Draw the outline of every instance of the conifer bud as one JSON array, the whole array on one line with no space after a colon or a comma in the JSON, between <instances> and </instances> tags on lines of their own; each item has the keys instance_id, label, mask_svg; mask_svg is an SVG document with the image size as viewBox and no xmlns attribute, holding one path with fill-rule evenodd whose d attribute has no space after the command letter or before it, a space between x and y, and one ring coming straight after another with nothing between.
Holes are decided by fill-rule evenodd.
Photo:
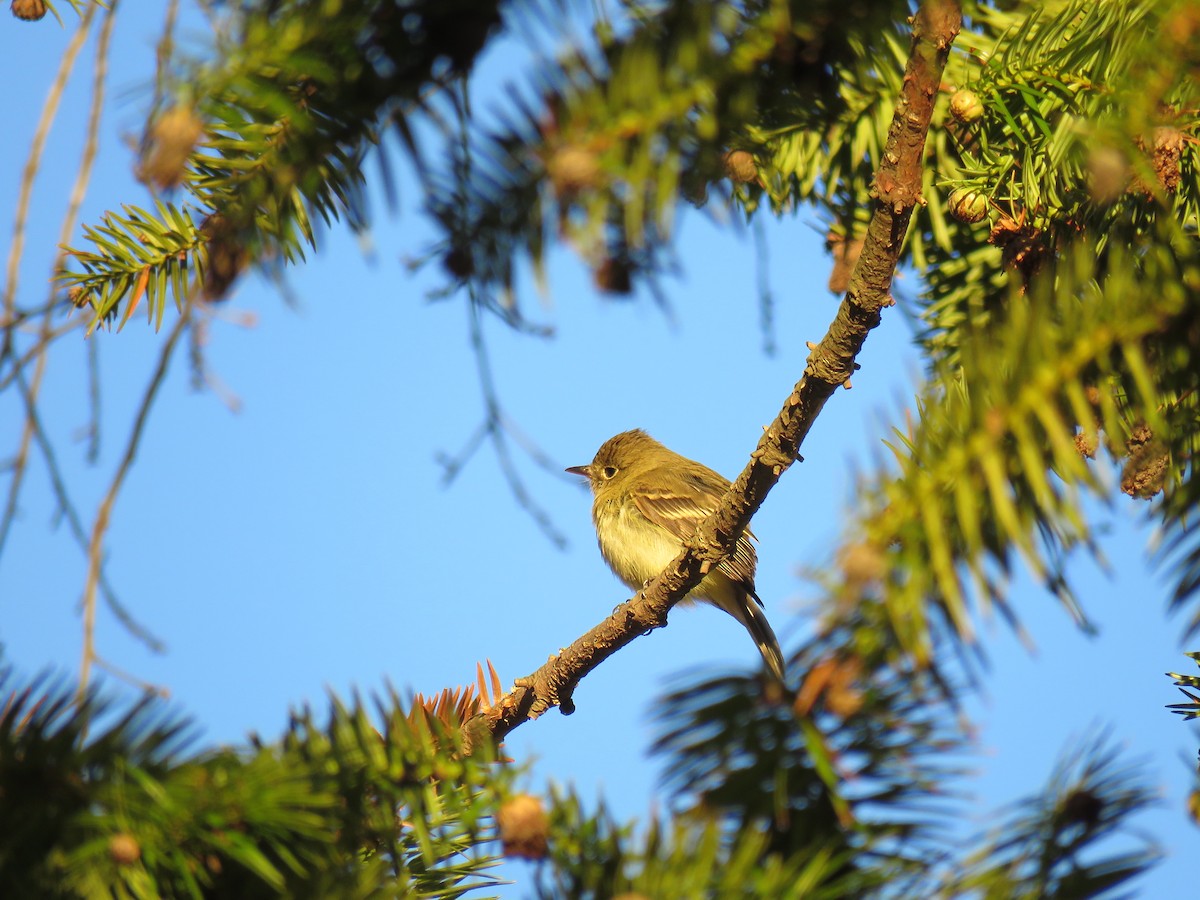
<instances>
[{"instance_id":1,"label":"conifer bud","mask_svg":"<svg viewBox=\"0 0 1200 900\"><path fill-rule=\"evenodd\" d=\"M956 188L949 196L948 207L952 216L962 222L969 224L976 223L984 219L987 215L988 201L986 195L972 188Z\"/></svg>"},{"instance_id":2,"label":"conifer bud","mask_svg":"<svg viewBox=\"0 0 1200 900\"><path fill-rule=\"evenodd\" d=\"M118 865L129 865L135 862L140 858L141 852L140 846L135 838L127 833L119 833L112 836L109 841L108 848L111 859Z\"/></svg>"},{"instance_id":3,"label":"conifer bud","mask_svg":"<svg viewBox=\"0 0 1200 900\"><path fill-rule=\"evenodd\" d=\"M450 248L445 254L442 261L445 268L454 278L462 280L469 278L474 272L474 261L469 249L461 245L457 245Z\"/></svg>"},{"instance_id":4,"label":"conifer bud","mask_svg":"<svg viewBox=\"0 0 1200 900\"><path fill-rule=\"evenodd\" d=\"M11 12L17 18L26 21L34 21L42 19L47 11L47 4L42 0L11 0Z\"/></svg>"},{"instance_id":5,"label":"conifer bud","mask_svg":"<svg viewBox=\"0 0 1200 900\"><path fill-rule=\"evenodd\" d=\"M1122 472L1121 489L1131 497L1149 500L1161 492L1168 472L1170 457L1164 444L1154 436L1149 427L1142 423L1133 429L1126 445L1128 456Z\"/></svg>"},{"instance_id":6,"label":"conifer bud","mask_svg":"<svg viewBox=\"0 0 1200 900\"><path fill-rule=\"evenodd\" d=\"M1123 154L1114 147L1102 145L1092 147L1088 154L1086 165L1089 192L1094 202L1104 205L1114 202L1123 194L1129 182L1129 166Z\"/></svg>"},{"instance_id":7,"label":"conifer bud","mask_svg":"<svg viewBox=\"0 0 1200 900\"><path fill-rule=\"evenodd\" d=\"M1062 801L1061 810L1062 815L1066 822L1072 824L1079 824L1089 831L1097 826L1102 821L1105 805L1104 799L1091 790L1085 789L1080 789L1072 792Z\"/></svg>"},{"instance_id":8,"label":"conifer bud","mask_svg":"<svg viewBox=\"0 0 1200 900\"><path fill-rule=\"evenodd\" d=\"M753 155L747 151L738 149L727 152L722 159L724 171L731 180L743 183L756 181L758 177L758 171Z\"/></svg>"},{"instance_id":9,"label":"conifer bud","mask_svg":"<svg viewBox=\"0 0 1200 900\"><path fill-rule=\"evenodd\" d=\"M1187 139L1181 130L1171 127L1160 127L1155 130L1153 158L1155 172L1162 187L1167 193L1176 193L1181 182L1181 163L1182 151Z\"/></svg>"},{"instance_id":10,"label":"conifer bud","mask_svg":"<svg viewBox=\"0 0 1200 900\"><path fill-rule=\"evenodd\" d=\"M503 804L495 816L505 856L536 860L545 858L548 847L547 837L549 828L548 817L540 800L532 795L517 795Z\"/></svg>"},{"instance_id":11,"label":"conifer bud","mask_svg":"<svg viewBox=\"0 0 1200 900\"><path fill-rule=\"evenodd\" d=\"M187 162L203 131L203 124L188 105L177 105L163 112L151 126L139 171L139 177L163 189L174 187L182 180Z\"/></svg>"},{"instance_id":12,"label":"conifer bud","mask_svg":"<svg viewBox=\"0 0 1200 900\"><path fill-rule=\"evenodd\" d=\"M1076 449L1083 458L1090 459L1094 459L1099 445L1099 435L1094 431L1082 430L1076 433L1074 440Z\"/></svg>"},{"instance_id":13,"label":"conifer bud","mask_svg":"<svg viewBox=\"0 0 1200 900\"><path fill-rule=\"evenodd\" d=\"M984 109L982 102L975 92L965 88L957 90L950 98L950 113L958 121L965 124L974 123L983 117Z\"/></svg>"},{"instance_id":14,"label":"conifer bud","mask_svg":"<svg viewBox=\"0 0 1200 900\"><path fill-rule=\"evenodd\" d=\"M203 272L202 288L205 299L211 301L221 300L249 261L249 254L225 217L218 213L212 213L204 220L200 230L206 241L207 254Z\"/></svg>"},{"instance_id":15,"label":"conifer bud","mask_svg":"<svg viewBox=\"0 0 1200 900\"><path fill-rule=\"evenodd\" d=\"M617 256L611 256L605 258L594 271L593 276L595 285L598 290L606 294L626 296L632 293L632 266L628 260Z\"/></svg>"},{"instance_id":16,"label":"conifer bud","mask_svg":"<svg viewBox=\"0 0 1200 900\"><path fill-rule=\"evenodd\" d=\"M585 147L577 145L566 145L556 150L547 161L546 169L557 194L561 197L569 199L582 191L594 188L601 181L602 171L596 153Z\"/></svg>"},{"instance_id":17,"label":"conifer bud","mask_svg":"<svg viewBox=\"0 0 1200 900\"><path fill-rule=\"evenodd\" d=\"M879 546L870 542L863 541L844 545L839 552L837 560L844 581L857 589L880 581L886 574L886 559Z\"/></svg>"}]
</instances>

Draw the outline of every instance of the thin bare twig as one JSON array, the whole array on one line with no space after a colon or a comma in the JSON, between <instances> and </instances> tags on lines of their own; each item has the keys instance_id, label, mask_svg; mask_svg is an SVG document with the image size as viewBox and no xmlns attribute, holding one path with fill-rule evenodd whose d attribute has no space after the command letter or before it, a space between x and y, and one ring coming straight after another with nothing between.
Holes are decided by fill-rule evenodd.
<instances>
[{"instance_id":1,"label":"thin bare twig","mask_svg":"<svg viewBox=\"0 0 1200 900\"><path fill-rule=\"evenodd\" d=\"M484 440L489 435L489 421L485 418L476 428L458 453L453 456L439 452L435 459L443 467L442 480L443 488L450 485L482 445Z\"/></svg>"},{"instance_id":2,"label":"thin bare twig","mask_svg":"<svg viewBox=\"0 0 1200 900\"><path fill-rule=\"evenodd\" d=\"M463 449L454 457L443 456L439 458L443 468L443 484L452 481L482 445L485 438L491 443L503 476L518 505L526 511L549 540L561 549L567 545L566 538L555 526L548 513L538 505L526 488L514 463L508 442L510 423L500 404L483 329L482 314L485 309L497 313L512 327L522 320L514 309L488 301L477 293L474 285L469 285L469 333L485 409L484 418ZM461 180L464 184L469 181L471 160L468 129L469 101L465 83L461 83L454 107L457 111L461 152L457 164L462 168ZM545 454L532 446L522 434L515 439L539 466L548 467Z\"/></svg>"},{"instance_id":3,"label":"thin bare twig","mask_svg":"<svg viewBox=\"0 0 1200 900\"><path fill-rule=\"evenodd\" d=\"M66 321L51 330L44 338L40 333L36 342L18 356L15 352L9 355L8 360L11 366L5 375L0 376L0 393L8 389L15 381L18 373L39 359L51 344L67 333L80 329L87 323L84 319ZM23 316L27 311L18 310L17 319L51 315L58 309L67 309L68 305L57 297L52 303L36 308L36 316Z\"/></svg>"},{"instance_id":4,"label":"thin bare twig","mask_svg":"<svg viewBox=\"0 0 1200 900\"><path fill-rule=\"evenodd\" d=\"M161 349L157 365L145 392L119 466L99 507L93 524L89 548L89 567L85 584L83 604L84 631L78 697L82 700L85 694L92 664L95 660L94 633L96 606L96 592L102 563L104 538L107 531L113 506L137 452L153 402L164 381L171 358L178 342L191 320L191 305L186 305Z\"/></svg>"},{"instance_id":5,"label":"thin bare twig","mask_svg":"<svg viewBox=\"0 0 1200 900\"><path fill-rule=\"evenodd\" d=\"M174 42L174 33L178 12L178 0L168 0L162 35L156 47L155 92L151 111L156 112L161 106L166 90L166 83L167 65L172 53Z\"/></svg>"},{"instance_id":6,"label":"thin bare twig","mask_svg":"<svg viewBox=\"0 0 1200 900\"><path fill-rule=\"evenodd\" d=\"M82 15L79 25L63 53L55 79L45 102L24 168L13 227L13 239L7 262L6 279L2 303L3 315L0 326L6 333L6 352L9 324L13 321L19 277L19 267L23 254L27 218L33 189L50 129L55 119L62 96L78 55L86 39L97 6L89 5Z\"/></svg>"},{"instance_id":7,"label":"thin bare twig","mask_svg":"<svg viewBox=\"0 0 1200 900\"><path fill-rule=\"evenodd\" d=\"M88 538L77 510L71 499L52 444L42 424L37 402L50 344L60 333L80 327L80 323L72 323L67 328L52 329L53 314L59 305L52 287L49 299L43 308L40 332L33 350L38 354L32 380L26 384L21 364L14 368L13 375L26 408L26 422L31 428L50 477L50 483L60 510L81 549L88 549ZM99 32L96 49L91 107L81 159L60 229L58 246L65 246L73 232L90 182L99 141L99 130L104 103L110 47L117 3L112 2ZM98 581L103 598L118 620L135 637L157 653L163 650L162 642L137 621L118 599L105 572L101 570ZM61 261L59 256L53 265L56 272Z\"/></svg>"},{"instance_id":8,"label":"thin bare twig","mask_svg":"<svg viewBox=\"0 0 1200 900\"><path fill-rule=\"evenodd\" d=\"M68 243L76 225L80 208L86 195L92 172L99 141L99 129L104 103L112 31L119 0L111 0L98 36L93 74L93 89L85 142L79 166L59 235L59 246L63 248Z\"/></svg>"},{"instance_id":9,"label":"thin bare twig","mask_svg":"<svg viewBox=\"0 0 1200 900\"><path fill-rule=\"evenodd\" d=\"M505 427L506 418L500 406L497 392L493 382L490 360L483 334L480 305L473 300L470 304L471 340L477 362L481 387L484 396L487 420L486 429L506 481L517 502L532 518L548 539L560 549L567 546L566 537L556 528L548 513L539 506L525 487L513 462L507 440L508 436Z\"/></svg>"},{"instance_id":10,"label":"thin bare twig","mask_svg":"<svg viewBox=\"0 0 1200 900\"><path fill-rule=\"evenodd\" d=\"M511 421L500 405L482 327L483 307L472 294L469 304L470 336L485 408L484 418L459 453L452 457L444 454L439 455L438 461L443 467L442 484L450 484L487 440L492 446L502 473L517 504L526 511L551 542L561 549L567 545L566 539L556 527L547 512L538 505L526 488L514 463L508 442ZM562 470L549 462L547 455L533 444L521 432L514 432L513 438L541 468Z\"/></svg>"},{"instance_id":11,"label":"thin bare twig","mask_svg":"<svg viewBox=\"0 0 1200 900\"><path fill-rule=\"evenodd\" d=\"M19 307L15 308L10 319L0 322L0 326L7 331L18 330L28 322L39 320L46 310L47 305L56 307L65 306L65 301L61 296L52 295L48 304L30 307Z\"/></svg>"},{"instance_id":12,"label":"thin bare twig","mask_svg":"<svg viewBox=\"0 0 1200 900\"><path fill-rule=\"evenodd\" d=\"M506 432L521 449L528 455L532 462L547 473L567 483L578 486L579 478L566 472L560 461L552 459L514 420L501 410L501 423Z\"/></svg>"},{"instance_id":13,"label":"thin bare twig","mask_svg":"<svg viewBox=\"0 0 1200 900\"><path fill-rule=\"evenodd\" d=\"M97 668L103 669L115 677L130 684L146 693L165 698L170 696L170 691L166 688L144 680L118 667L99 655L93 655L93 661Z\"/></svg>"},{"instance_id":14,"label":"thin bare twig","mask_svg":"<svg viewBox=\"0 0 1200 900\"><path fill-rule=\"evenodd\" d=\"M98 347L99 341L86 341L89 421L84 431L88 441L87 461L94 466L100 457L100 429L101 401Z\"/></svg>"},{"instance_id":15,"label":"thin bare twig","mask_svg":"<svg viewBox=\"0 0 1200 900\"><path fill-rule=\"evenodd\" d=\"M63 54L58 71L42 110L23 173L13 226L13 239L7 262L6 277L0 315L0 331L4 332L0 345L0 361L12 356L15 349L16 302L20 265L23 256L27 220L31 199L51 125L56 117L62 96L79 53L86 39L96 7L90 4L81 17L80 23ZM28 453L34 430L32 422L27 417L12 465L12 472L3 514L0 518L0 554L3 550L13 521L28 462ZM46 359L43 354L38 357L31 386L36 394Z\"/></svg>"},{"instance_id":16,"label":"thin bare twig","mask_svg":"<svg viewBox=\"0 0 1200 900\"><path fill-rule=\"evenodd\" d=\"M99 33L94 67L92 98L84 146L76 176L60 229L58 247L66 246L76 226L79 212L90 182L99 141L99 130L104 103L110 45L118 0L113 0ZM40 359L33 383L26 389L21 378L17 381L25 398L27 414L34 421L43 455L52 474L52 479L60 506L72 521L83 547L86 543L56 463L50 442L40 424L36 408L36 400L40 391L41 361L44 355ZM59 303L53 279L62 263L61 250L55 261L52 274L50 295L43 314L41 331L34 349L46 355L50 343L58 336L82 326L82 320L69 323L69 327L51 330L54 312ZM19 366L14 371L19 374L21 370Z\"/></svg>"},{"instance_id":17,"label":"thin bare twig","mask_svg":"<svg viewBox=\"0 0 1200 900\"><path fill-rule=\"evenodd\" d=\"M869 331L879 324L883 307L891 304L890 287L913 208L920 201L922 153L941 77L952 41L961 27L961 8L957 0L925 0L913 21L912 47L873 193L877 201L862 252L836 315L822 341L813 348L802 377L751 455L751 460L685 550L636 597L617 608L612 615L529 676L518 680L513 690L467 724L472 742L501 741L510 731L558 704L566 714L573 710L572 693L579 681L609 656L645 632L666 625L668 611L729 554L772 487L799 456L798 450L826 401L849 377Z\"/></svg>"},{"instance_id":18,"label":"thin bare twig","mask_svg":"<svg viewBox=\"0 0 1200 900\"><path fill-rule=\"evenodd\" d=\"M72 534L80 548L86 551L89 546L89 539L75 505L70 499L66 486L53 446L45 432L35 406L30 405L27 412L34 425L34 434L46 465L56 500ZM163 642L137 621L119 599L103 568L99 575L99 588L108 608L131 635L142 642L153 652L162 652L165 648ZM22 390L25 390L22 378Z\"/></svg>"},{"instance_id":19,"label":"thin bare twig","mask_svg":"<svg viewBox=\"0 0 1200 900\"><path fill-rule=\"evenodd\" d=\"M755 264L760 316L760 328L762 335L764 355L774 356L777 352L774 296L771 289L769 267L770 249L762 217L754 217L751 230L755 253Z\"/></svg>"}]
</instances>

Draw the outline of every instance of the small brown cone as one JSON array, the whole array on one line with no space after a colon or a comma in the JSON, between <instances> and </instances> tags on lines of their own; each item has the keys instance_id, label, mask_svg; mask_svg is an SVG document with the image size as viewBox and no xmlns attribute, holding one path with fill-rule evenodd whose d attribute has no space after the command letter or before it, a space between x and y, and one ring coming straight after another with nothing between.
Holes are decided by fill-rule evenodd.
<instances>
[{"instance_id":1,"label":"small brown cone","mask_svg":"<svg viewBox=\"0 0 1200 900\"><path fill-rule=\"evenodd\" d=\"M724 171L728 177L737 182L746 183L758 180L758 169L753 155L745 150L733 150L726 153L722 159Z\"/></svg>"},{"instance_id":2,"label":"small brown cone","mask_svg":"<svg viewBox=\"0 0 1200 900\"><path fill-rule=\"evenodd\" d=\"M231 286L248 263L249 254L223 216L217 212L208 216L202 224L201 231L206 239L207 255L202 286L205 299L214 302L223 299Z\"/></svg>"},{"instance_id":3,"label":"small brown cone","mask_svg":"<svg viewBox=\"0 0 1200 900\"><path fill-rule=\"evenodd\" d=\"M1117 149L1110 146L1100 145L1092 148L1087 156L1086 168L1088 189L1093 201L1101 205L1106 205L1116 201L1126 191L1130 178L1130 167L1124 155Z\"/></svg>"},{"instance_id":4,"label":"small brown cone","mask_svg":"<svg viewBox=\"0 0 1200 900\"><path fill-rule=\"evenodd\" d=\"M965 88L957 90L950 98L950 112L955 119L965 124L974 123L984 116L984 108L982 102L975 92Z\"/></svg>"},{"instance_id":5,"label":"small brown cone","mask_svg":"<svg viewBox=\"0 0 1200 900\"><path fill-rule=\"evenodd\" d=\"M566 145L557 149L546 162L546 171L559 198L569 199L584 191L596 187L600 182L603 174L597 154L588 148L577 145Z\"/></svg>"},{"instance_id":6,"label":"small brown cone","mask_svg":"<svg viewBox=\"0 0 1200 900\"><path fill-rule=\"evenodd\" d=\"M1161 492L1167 474L1170 458L1165 446L1156 438L1144 423L1134 427L1126 446L1128 456L1122 472L1121 487L1123 492L1134 498L1150 500Z\"/></svg>"},{"instance_id":7,"label":"small brown cone","mask_svg":"<svg viewBox=\"0 0 1200 900\"><path fill-rule=\"evenodd\" d=\"M886 574L886 560L883 552L877 545L870 542L863 541L844 545L838 553L837 562L845 583L857 591L881 581Z\"/></svg>"},{"instance_id":8,"label":"small brown cone","mask_svg":"<svg viewBox=\"0 0 1200 900\"><path fill-rule=\"evenodd\" d=\"M176 186L183 178L188 160L197 142L203 133L203 124L188 105L177 105L165 111L158 117L150 128L138 175L142 181L151 183L161 189L166 189Z\"/></svg>"},{"instance_id":9,"label":"small brown cone","mask_svg":"<svg viewBox=\"0 0 1200 900\"><path fill-rule=\"evenodd\" d=\"M1181 161L1186 138L1184 133L1173 127L1163 126L1154 129L1152 135L1138 140L1137 145L1149 154L1152 166L1159 188L1168 194L1174 194L1180 185L1182 176ZM1140 178L1135 178L1129 186L1128 190L1150 197L1155 194L1155 190ZM1147 150L1148 143L1153 145Z\"/></svg>"},{"instance_id":10,"label":"small brown cone","mask_svg":"<svg viewBox=\"0 0 1200 900\"><path fill-rule=\"evenodd\" d=\"M1002 251L1002 259L1005 265L1015 268L1022 277L1023 283L1027 286L1050 252L1048 239L1046 235L1024 222L1024 215L1014 218L1002 214L989 233L989 242L999 247Z\"/></svg>"},{"instance_id":11,"label":"small brown cone","mask_svg":"<svg viewBox=\"0 0 1200 900\"><path fill-rule=\"evenodd\" d=\"M548 816L539 798L529 795L517 795L503 804L495 816L505 856L535 860L545 859L548 847L547 839L549 826Z\"/></svg>"},{"instance_id":12,"label":"small brown cone","mask_svg":"<svg viewBox=\"0 0 1200 900\"><path fill-rule=\"evenodd\" d=\"M36 21L42 19L46 14L48 8L44 0L11 0L11 13L17 18L26 21Z\"/></svg>"},{"instance_id":13,"label":"small brown cone","mask_svg":"<svg viewBox=\"0 0 1200 900\"><path fill-rule=\"evenodd\" d=\"M119 865L129 865L135 862L140 858L141 852L140 846L135 838L127 833L117 833L110 838L108 848L109 854L113 861Z\"/></svg>"},{"instance_id":14,"label":"small brown cone","mask_svg":"<svg viewBox=\"0 0 1200 900\"><path fill-rule=\"evenodd\" d=\"M632 293L632 268L629 261L619 257L611 256L604 259L595 269L593 273L594 284L598 290L606 294L626 296Z\"/></svg>"},{"instance_id":15,"label":"small brown cone","mask_svg":"<svg viewBox=\"0 0 1200 900\"><path fill-rule=\"evenodd\" d=\"M1094 459L1099 445L1099 434L1094 430L1080 430L1075 435L1074 442L1077 450L1083 458Z\"/></svg>"},{"instance_id":16,"label":"small brown cone","mask_svg":"<svg viewBox=\"0 0 1200 900\"><path fill-rule=\"evenodd\" d=\"M952 216L963 223L972 224L981 221L987 216L988 206L988 198L984 193L970 188L957 188L950 193L948 200L948 208Z\"/></svg>"},{"instance_id":17,"label":"small brown cone","mask_svg":"<svg viewBox=\"0 0 1200 900\"><path fill-rule=\"evenodd\" d=\"M444 267L455 279L464 280L470 277L474 272L474 261L469 249L461 245L453 247L447 251L442 260Z\"/></svg>"},{"instance_id":18,"label":"small brown cone","mask_svg":"<svg viewBox=\"0 0 1200 900\"><path fill-rule=\"evenodd\" d=\"M1185 135L1178 129L1171 127L1161 127L1155 130L1153 158L1155 173L1163 189L1168 193L1176 193L1182 178L1181 165L1182 150L1185 143Z\"/></svg>"},{"instance_id":19,"label":"small brown cone","mask_svg":"<svg viewBox=\"0 0 1200 900\"><path fill-rule=\"evenodd\" d=\"M1090 831L1100 823L1104 811L1105 803L1102 797L1089 790L1081 789L1073 792L1064 799L1060 808L1063 818L1069 823L1083 825L1085 829Z\"/></svg>"}]
</instances>

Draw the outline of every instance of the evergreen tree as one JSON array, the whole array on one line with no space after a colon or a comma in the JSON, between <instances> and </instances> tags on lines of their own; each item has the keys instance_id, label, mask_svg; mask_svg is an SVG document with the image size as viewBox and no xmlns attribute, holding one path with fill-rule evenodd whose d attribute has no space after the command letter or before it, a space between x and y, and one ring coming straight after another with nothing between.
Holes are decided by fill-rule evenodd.
<instances>
[{"instance_id":1,"label":"evergreen tree","mask_svg":"<svg viewBox=\"0 0 1200 900\"><path fill-rule=\"evenodd\" d=\"M1019 559L1084 622L1063 563L1069 551L1097 552L1084 501L1111 493L1091 462L1100 451L1123 461L1122 492L1152 501L1169 549L1160 557L1195 628L1200 545L1188 519L1200 500L1194 464L1200 398L1199 6L1189 0L1021 3L895 2L623 2L614 21L597 15L585 44L538 69L498 133L480 128L470 105L473 62L501 30L571 10L537 0L251 0L214 6L212 51L194 60L174 52L169 29L139 154L141 176L158 199L108 212L67 249L52 297L24 303L10 278L4 296L0 388L20 395L28 413L10 477L0 548L11 527L31 444L46 442L36 415L37 386L64 311L85 309L87 330L123 328L139 308L163 328L163 368L201 303L218 303L248 270L278 273L316 246L315 220L365 228L368 193L388 193L387 161L397 155L421 175L448 295L517 329L528 328L513 269L563 240L578 250L602 290L621 295L662 272L678 205L727 204L750 219L813 208L828 226L832 287L845 298L734 488L681 557L636 598L505 694L495 672L431 700L330 701L328 716L297 712L282 738L201 752L153 700L120 710L84 686L7 676L0 728L0 883L17 896L455 896L487 892L501 855L541 860L532 889L547 897L1087 897L1124 887L1155 860L1155 847L1104 842L1153 797L1144 777L1098 736L1065 751L1044 792L1004 810L998 830L965 847L948 828L966 802L956 794L967 734L956 703L980 675L976 619L992 609L1017 624L1004 588ZM519 794L499 740L554 705L570 712L573 687L608 656L653 626L731 549L772 487L795 460L816 415L851 378L857 354L888 306L898 265L920 273L920 294L903 300L920 319L926 378L915 421L893 441L894 458L864 480L858 510L823 585L829 597L818 629L789 658L795 696L752 676L683 683L659 701L659 752L668 762L673 806L634 830L566 793L541 799ZM102 568L105 529L153 399L152 389L90 533L71 521L92 562L84 615L110 596ZM112 22L107 7L71 0L82 22ZM49 4L12 0L17 17L34 20Z\"/></svg>"}]
</instances>

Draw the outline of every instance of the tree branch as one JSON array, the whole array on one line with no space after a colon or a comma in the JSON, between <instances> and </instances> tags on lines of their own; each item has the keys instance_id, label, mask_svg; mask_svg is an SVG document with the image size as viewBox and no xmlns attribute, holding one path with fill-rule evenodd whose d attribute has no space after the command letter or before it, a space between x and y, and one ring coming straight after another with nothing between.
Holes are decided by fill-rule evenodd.
<instances>
[{"instance_id":1,"label":"tree branch","mask_svg":"<svg viewBox=\"0 0 1200 900\"><path fill-rule=\"evenodd\" d=\"M839 309L824 338L812 348L804 373L773 422L766 429L750 461L721 502L680 556L636 597L621 605L606 619L526 678L518 679L514 690L466 724L472 741L488 736L498 742L516 727L558 704L566 715L574 710L571 695L578 682L608 657L646 631L666 625L668 611L733 550L738 539L781 475L799 456L798 450L824 405L839 385L846 384L869 331L880 323L882 308L891 304L890 287L913 208L921 201L922 158L927 133L949 49L961 26L961 8L957 0L925 0L913 20L912 46L879 173L873 189L876 204L862 251Z\"/></svg>"},{"instance_id":2,"label":"tree branch","mask_svg":"<svg viewBox=\"0 0 1200 900\"><path fill-rule=\"evenodd\" d=\"M80 51L88 36L96 7L89 5L62 56L57 74L43 107L22 175L13 228L13 238L7 259L5 284L0 299L0 363L16 355L17 292L21 261L23 257L27 218L33 190L51 126L56 118L60 102ZM12 473L3 512L0 516L0 550L2 550L17 511L17 505L27 468L34 427L27 417L12 464ZM32 384L33 396L37 393L46 359L44 352L39 352ZM44 326L36 348L44 351L48 337ZM48 323L52 304L46 307L43 321Z\"/></svg>"},{"instance_id":3,"label":"tree branch","mask_svg":"<svg viewBox=\"0 0 1200 900\"><path fill-rule=\"evenodd\" d=\"M179 339L191 322L192 306L185 306L172 330L161 348L157 365L144 393L121 461L95 516L90 537L88 554L89 564L84 590L82 607L84 624L80 674L77 699L81 705L86 695L91 667L97 658L95 643L96 594L103 565L104 538L107 532L114 504L137 454L150 412L158 392L165 381L168 367Z\"/></svg>"}]
</instances>

